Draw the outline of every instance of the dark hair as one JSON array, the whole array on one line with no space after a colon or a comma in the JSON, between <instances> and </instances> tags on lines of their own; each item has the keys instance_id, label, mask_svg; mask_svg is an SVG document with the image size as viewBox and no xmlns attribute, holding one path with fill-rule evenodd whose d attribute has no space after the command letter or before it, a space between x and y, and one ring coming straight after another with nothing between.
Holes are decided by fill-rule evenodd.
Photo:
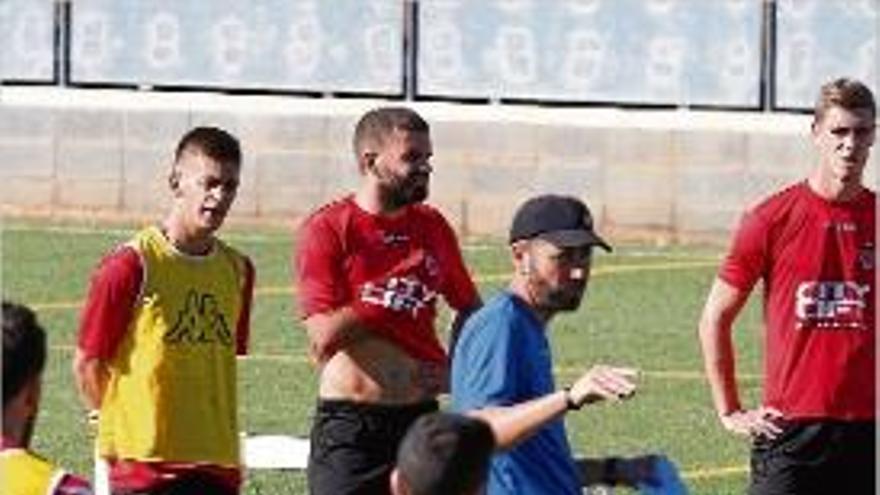
<instances>
[{"instance_id":1,"label":"dark hair","mask_svg":"<svg viewBox=\"0 0 880 495\"><path fill-rule=\"evenodd\" d=\"M866 109L871 112L872 119L876 118L876 106L873 94L869 88L859 81L847 78L839 78L822 85L816 102L814 112L814 122L820 122L830 108L837 106L849 110Z\"/></svg>"},{"instance_id":2,"label":"dark hair","mask_svg":"<svg viewBox=\"0 0 880 495\"><path fill-rule=\"evenodd\" d=\"M398 471L413 495L453 495L471 492L484 485L487 476L490 457L495 447L494 436L488 424L481 420L461 415L445 413L433 413L421 417L411 426L400 445L397 458Z\"/></svg>"},{"instance_id":3,"label":"dark hair","mask_svg":"<svg viewBox=\"0 0 880 495\"><path fill-rule=\"evenodd\" d=\"M353 141L353 148L357 157L366 144L381 145L386 137L396 130L401 130L415 132L429 132L430 128L427 122L415 111L406 107L380 107L369 111L361 117L356 126Z\"/></svg>"},{"instance_id":4,"label":"dark hair","mask_svg":"<svg viewBox=\"0 0 880 495\"><path fill-rule=\"evenodd\" d=\"M228 132L217 127L196 127L187 132L178 143L174 156L176 164L186 152L202 153L208 157L221 163L231 163L237 165L241 165L241 153L239 141Z\"/></svg>"},{"instance_id":5,"label":"dark hair","mask_svg":"<svg viewBox=\"0 0 880 495\"><path fill-rule=\"evenodd\" d=\"M11 399L15 397L30 380L41 373L44 367L46 359L46 335L44 330L37 321L36 316L28 307L3 300L2 305L3 359L2 395L4 408Z\"/></svg>"}]
</instances>

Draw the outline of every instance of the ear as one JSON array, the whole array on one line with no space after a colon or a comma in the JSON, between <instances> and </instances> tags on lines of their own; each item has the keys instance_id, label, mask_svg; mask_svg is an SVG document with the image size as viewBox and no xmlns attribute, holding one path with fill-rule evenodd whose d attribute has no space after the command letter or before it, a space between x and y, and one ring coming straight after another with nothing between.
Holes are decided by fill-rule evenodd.
<instances>
[{"instance_id":1,"label":"ear","mask_svg":"<svg viewBox=\"0 0 880 495\"><path fill-rule=\"evenodd\" d=\"M169 174L168 179L169 188L170 188L172 192L177 193L179 189L180 183L180 170L175 164L172 168Z\"/></svg>"},{"instance_id":2,"label":"ear","mask_svg":"<svg viewBox=\"0 0 880 495\"><path fill-rule=\"evenodd\" d=\"M811 123L810 130L812 135L815 136L817 132L818 127L818 123L816 119L814 118Z\"/></svg>"},{"instance_id":3,"label":"ear","mask_svg":"<svg viewBox=\"0 0 880 495\"><path fill-rule=\"evenodd\" d=\"M522 240L514 243L511 247L511 251L516 271L521 275L529 275L531 268L531 257L529 253L529 246L527 241Z\"/></svg>"},{"instance_id":4,"label":"ear","mask_svg":"<svg viewBox=\"0 0 880 495\"><path fill-rule=\"evenodd\" d=\"M11 403L4 407L4 411L14 411L15 415L24 418L32 416L38 410L41 396L41 381L39 376L35 376L25 383L17 395L13 397Z\"/></svg>"},{"instance_id":5,"label":"ear","mask_svg":"<svg viewBox=\"0 0 880 495\"><path fill-rule=\"evenodd\" d=\"M358 165L360 170L362 174L366 174L375 168L376 153L370 150L362 150L358 157Z\"/></svg>"},{"instance_id":6,"label":"ear","mask_svg":"<svg viewBox=\"0 0 880 495\"><path fill-rule=\"evenodd\" d=\"M399 469L394 468L391 473L389 481L392 495L409 495L409 491L406 485L406 483L401 477Z\"/></svg>"},{"instance_id":7,"label":"ear","mask_svg":"<svg viewBox=\"0 0 880 495\"><path fill-rule=\"evenodd\" d=\"M41 397L41 390L42 386L41 381L41 377L38 375L33 377L30 383L25 387L26 399L26 404L30 410L34 412L38 410Z\"/></svg>"}]
</instances>

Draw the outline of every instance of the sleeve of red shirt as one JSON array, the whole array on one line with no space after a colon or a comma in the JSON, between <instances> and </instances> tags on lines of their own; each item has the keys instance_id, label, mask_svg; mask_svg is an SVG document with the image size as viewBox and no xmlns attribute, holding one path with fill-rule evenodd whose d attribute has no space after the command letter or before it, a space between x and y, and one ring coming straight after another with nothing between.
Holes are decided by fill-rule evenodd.
<instances>
[{"instance_id":1,"label":"sleeve of red shirt","mask_svg":"<svg viewBox=\"0 0 880 495\"><path fill-rule=\"evenodd\" d=\"M236 351L237 355L246 355L248 351L250 332L250 319L254 292L255 278L255 268L250 258L244 257L244 263L245 269L242 287L242 306L237 323L236 332Z\"/></svg>"},{"instance_id":2,"label":"sleeve of red shirt","mask_svg":"<svg viewBox=\"0 0 880 495\"><path fill-rule=\"evenodd\" d=\"M438 230L441 236L440 243L446 265L442 268L446 274L442 290L447 303L456 310L464 310L474 307L480 298L471 276L466 267L459 246L456 234L443 217L438 212L437 216Z\"/></svg>"},{"instance_id":3,"label":"sleeve of red shirt","mask_svg":"<svg viewBox=\"0 0 880 495\"><path fill-rule=\"evenodd\" d=\"M767 244L768 232L765 220L754 210L744 215L734 236L731 248L719 270L718 277L734 287L749 292L765 272L768 248Z\"/></svg>"},{"instance_id":4,"label":"sleeve of red shirt","mask_svg":"<svg viewBox=\"0 0 880 495\"><path fill-rule=\"evenodd\" d=\"M78 347L85 357L106 360L112 358L128 327L132 316L134 305L140 293L143 276L142 262L137 252L131 247L123 246L106 256L101 262L93 274L87 298L81 316L78 337Z\"/></svg>"},{"instance_id":5,"label":"sleeve of red shirt","mask_svg":"<svg viewBox=\"0 0 880 495\"><path fill-rule=\"evenodd\" d=\"M338 282L346 278L342 272L342 244L337 233L326 219L318 215L309 219L300 229L294 259L294 275L297 282L297 293L301 318L305 319L313 315L335 310L347 303L350 298L346 293L343 283Z\"/></svg>"}]
</instances>

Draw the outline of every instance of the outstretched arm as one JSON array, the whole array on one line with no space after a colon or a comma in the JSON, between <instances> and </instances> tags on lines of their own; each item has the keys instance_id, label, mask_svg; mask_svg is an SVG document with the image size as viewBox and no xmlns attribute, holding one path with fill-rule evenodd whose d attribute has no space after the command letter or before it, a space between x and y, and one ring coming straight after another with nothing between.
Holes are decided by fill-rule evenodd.
<instances>
[{"instance_id":1,"label":"outstretched arm","mask_svg":"<svg viewBox=\"0 0 880 495\"><path fill-rule=\"evenodd\" d=\"M632 397L636 387L634 380L638 373L636 369L600 365L596 365L579 378L571 387L522 403L509 406L495 406L472 411L468 413L489 423L495 435L498 449L503 450L511 448L521 441L532 435L549 422L571 409L578 409L584 405L604 400L618 401Z\"/></svg>"}]
</instances>

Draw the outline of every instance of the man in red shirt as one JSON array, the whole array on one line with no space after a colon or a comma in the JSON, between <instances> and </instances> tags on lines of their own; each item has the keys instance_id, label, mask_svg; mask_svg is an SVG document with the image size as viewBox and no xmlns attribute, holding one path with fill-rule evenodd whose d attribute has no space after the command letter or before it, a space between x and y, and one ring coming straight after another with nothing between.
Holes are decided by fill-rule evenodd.
<instances>
[{"instance_id":1,"label":"man in red shirt","mask_svg":"<svg viewBox=\"0 0 880 495\"><path fill-rule=\"evenodd\" d=\"M438 295L456 311L453 329L480 303L479 295L466 269L453 230L438 211L422 203L428 195L432 150L428 124L415 112L407 108L389 107L368 111L357 124L353 144L362 181L357 191L319 208L304 223L299 233L294 262L300 309L309 339L311 356L319 371L319 398L312 428L308 477L311 494L388 493L388 480L395 461L397 446L411 423L420 415L437 409L436 396L447 389L447 356L434 328Z\"/></svg>"},{"instance_id":2,"label":"man in red shirt","mask_svg":"<svg viewBox=\"0 0 880 495\"><path fill-rule=\"evenodd\" d=\"M862 184L863 172L875 139L876 109L873 94L864 84L848 79L838 79L823 86L817 103L811 132L819 161L808 178L773 195L745 215L706 302L699 329L705 367L717 414L725 429L752 439L751 494L819 494L838 493L873 494L875 463L875 332L876 328L875 243L876 194ZM764 285L764 389L762 405L754 409L744 408L739 399L731 327L758 279Z\"/></svg>"}]
</instances>

